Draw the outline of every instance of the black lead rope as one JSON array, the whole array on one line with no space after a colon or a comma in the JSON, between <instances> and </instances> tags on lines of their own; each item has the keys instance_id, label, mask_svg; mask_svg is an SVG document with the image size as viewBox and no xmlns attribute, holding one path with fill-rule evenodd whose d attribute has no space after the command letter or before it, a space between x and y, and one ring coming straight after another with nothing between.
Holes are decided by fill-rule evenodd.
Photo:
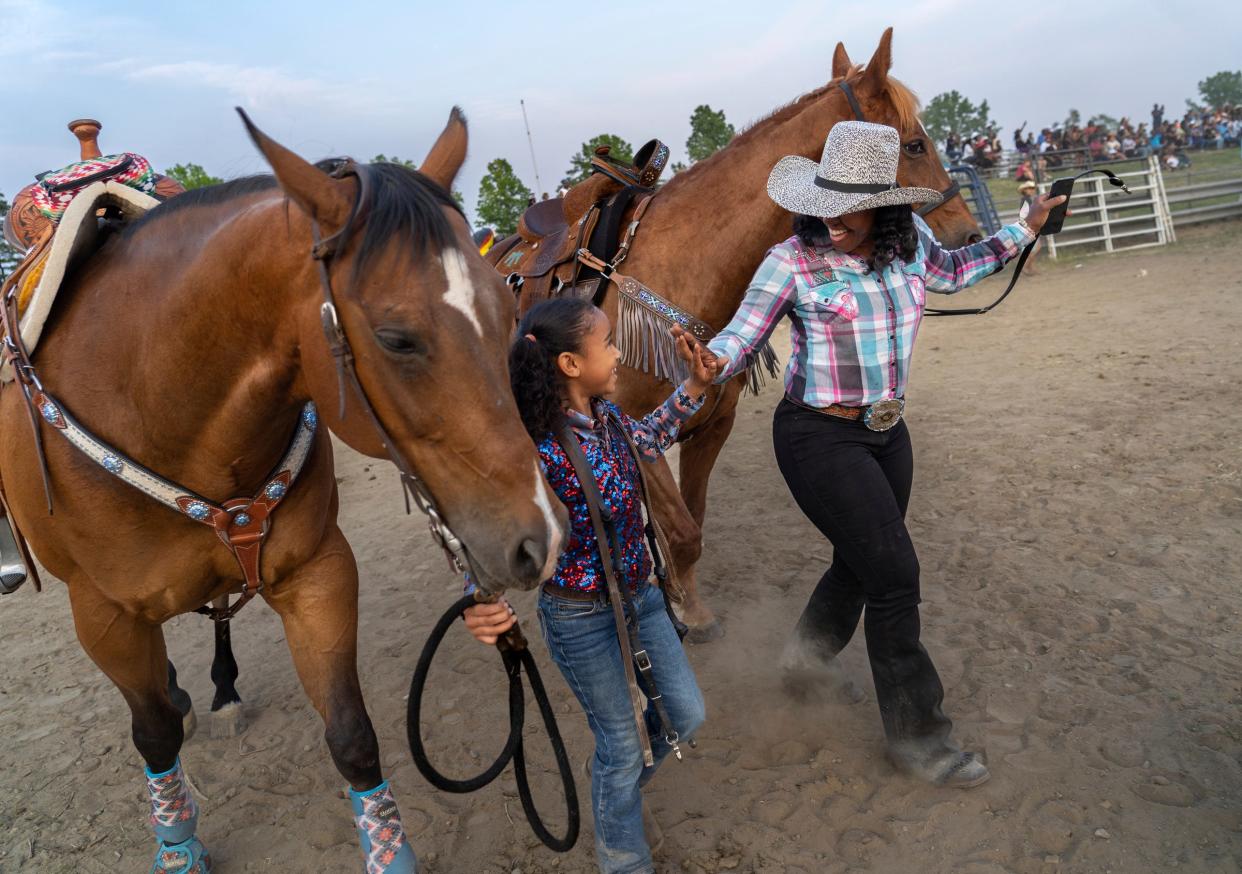
<instances>
[{"instance_id":1,"label":"black lead rope","mask_svg":"<svg viewBox=\"0 0 1242 874\"><path fill-rule=\"evenodd\" d=\"M1013 290L1021 274L1023 267L1042 233L1022 250L1007 288L996 300L986 306L977 308L952 308L948 309L925 307L923 313L928 316L948 316L985 314L1000 304ZM1123 180L1107 169L1101 168L1092 168L1072 178L1076 180L1092 173L1100 173L1107 176L1111 185L1121 188L1125 193L1130 193ZM1005 265L1001 264L995 272L1003 270Z\"/></svg>"},{"instance_id":2,"label":"black lead rope","mask_svg":"<svg viewBox=\"0 0 1242 874\"><path fill-rule=\"evenodd\" d=\"M986 306L978 308L947 308L949 309L925 307L923 313L927 316L947 316L984 314L995 308L1011 293L1019 278L1022 270L1038 239L1038 234L1036 240L1025 246L1021 252L1007 288L996 300ZM1003 263L996 272L1004 268Z\"/></svg>"},{"instance_id":3,"label":"black lead rope","mask_svg":"<svg viewBox=\"0 0 1242 874\"><path fill-rule=\"evenodd\" d=\"M466 595L457 601L440 619L432 631L420 655L410 686L407 709L407 736L414 763L420 772L433 786L444 791L461 794L477 791L494 781L512 760L522 809L534 833L547 847L557 852L567 852L575 845L579 834L580 816L576 788L568 755L558 729L555 717L535 661L517 624L497 642L509 683L509 736L499 756L491 766L473 778L457 780L445 776L430 763L421 735L422 700L430 667L439 646L450 626L470 607L479 603L474 595ZM556 837L545 826L534 803L527 775L523 736L525 712L525 699L521 676L524 668L551 743L565 796L567 813L567 827L564 839Z\"/></svg>"}]
</instances>

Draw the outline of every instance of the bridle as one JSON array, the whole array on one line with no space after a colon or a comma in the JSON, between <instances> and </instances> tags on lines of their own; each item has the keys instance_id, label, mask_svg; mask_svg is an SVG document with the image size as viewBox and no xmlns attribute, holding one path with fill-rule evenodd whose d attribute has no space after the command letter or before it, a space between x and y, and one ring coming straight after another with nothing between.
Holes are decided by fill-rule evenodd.
<instances>
[{"instance_id":1,"label":"bridle","mask_svg":"<svg viewBox=\"0 0 1242 874\"><path fill-rule=\"evenodd\" d=\"M338 180L352 176L357 180L358 192L343 227L328 237L322 238L318 220L310 219L313 243L310 255L317 265L323 296L320 311L322 329L337 368L339 399L338 418L345 419L348 385L379 438L389 458L398 470L405 497L407 515L410 511L410 499L427 516L430 534L445 553L451 567L456 573L469 572L471 567L467 550L442 517L429 490L397 447L372 405L357 373L354 354L338 312L330 274L331 260L344 250L357 223L361 221L371 187L369 167L347 159L337 163L329 175Z\"/></svg>"},{"instance_id":2,"label":"bridle","mask_svg":"<svg viewBox=\"0 0 1242 874\"><path fill-rule=\"evenodd\" d=\"M949 186L940 191L941 198L938 202L922 206L914 212L921 217L925 217L947 203L951 199L960 194L960 184L951 178ZM845 96L857 121L867 122L866 117L851 85L843 79L837 86Z\"/></svg>"}]
</instances>

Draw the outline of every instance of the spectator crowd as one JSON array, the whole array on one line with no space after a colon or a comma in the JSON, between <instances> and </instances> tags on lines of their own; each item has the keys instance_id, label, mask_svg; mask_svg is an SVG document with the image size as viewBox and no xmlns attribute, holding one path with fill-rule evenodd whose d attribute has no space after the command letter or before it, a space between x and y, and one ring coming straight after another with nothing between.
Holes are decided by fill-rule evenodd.
<instances>
[{"instance_id":1,"label":"spectator crowd","mask_svg":"<svg viewBox=\"0 0 1242 874\"><path fill-rule=\"evenodd\" d=\"M1188 109L1181 119L1166 119L1164 106L1157 104L1152 107L1150 127L1146 121L1136 124L1124 117L1113 126L1093 120L1084 125L1077 124L1055 125L1041 129L1038 134L1027 130L1025 121L1013 134L1014 177L1019 181L1034 178L1036 169L1042 173L1043 169L1157 155L1167 171L1190 167L1189 151L1208 148L1222 149L1242 144L1242 106L1226 106L1215 110ZM944 145L944 153L950 163L969 163L982 170L995 167L1003 160L1003 145L997 129L993 128L963 136L951 131Z\"/></svg>"}]
</instances>

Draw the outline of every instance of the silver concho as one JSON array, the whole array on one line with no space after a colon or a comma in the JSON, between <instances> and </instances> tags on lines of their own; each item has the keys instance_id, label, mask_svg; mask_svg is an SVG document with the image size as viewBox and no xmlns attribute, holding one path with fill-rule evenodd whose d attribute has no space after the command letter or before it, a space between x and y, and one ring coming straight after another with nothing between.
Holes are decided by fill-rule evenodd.
<instances>
[{"instance_id":1,"label":"silver concho","mask_svg":"<svg viewBox=\"0 0 1242 874\"><path fill-rule=\"evenodd\" d=\"M863 421L868 429L879 432L887 431L896 425L901 419L904 409L904 399L900 398L881 400L869 406L864 414Z\"/></svg>"}]
</instances>

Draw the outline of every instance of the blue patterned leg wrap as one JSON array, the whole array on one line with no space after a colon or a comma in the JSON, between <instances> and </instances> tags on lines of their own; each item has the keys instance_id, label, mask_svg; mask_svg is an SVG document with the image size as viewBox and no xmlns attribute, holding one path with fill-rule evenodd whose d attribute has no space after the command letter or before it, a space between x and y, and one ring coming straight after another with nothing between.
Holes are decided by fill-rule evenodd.
<instances>
[{"instance_id":1,"label":"blue patterned leg wrap","mask_svg":"<svg viewBox=\"0 0 1242 874\"><path fill-rule=\"evenodd\" d=\"M172 768L162 773L154 773L146 769L147 784L151 805L150 820L157 838L163 843L172 845L186 842L195 834L198 815L197 806L184 780L184 776L179 759Z\"/></svg>"},{"instance_id":2,"label":"blue patterned leg wrap","mask_svg":"<svg viewBox=\"0 0 1242 874\"><path fill-rule=\"evenodd\" d=\"M361 793L351 789L349 794L368 874L416 874L418 865L415 854L405 833L398 809L388 781L385 780L375 788Z\"/></svg>"}]
</instances>

